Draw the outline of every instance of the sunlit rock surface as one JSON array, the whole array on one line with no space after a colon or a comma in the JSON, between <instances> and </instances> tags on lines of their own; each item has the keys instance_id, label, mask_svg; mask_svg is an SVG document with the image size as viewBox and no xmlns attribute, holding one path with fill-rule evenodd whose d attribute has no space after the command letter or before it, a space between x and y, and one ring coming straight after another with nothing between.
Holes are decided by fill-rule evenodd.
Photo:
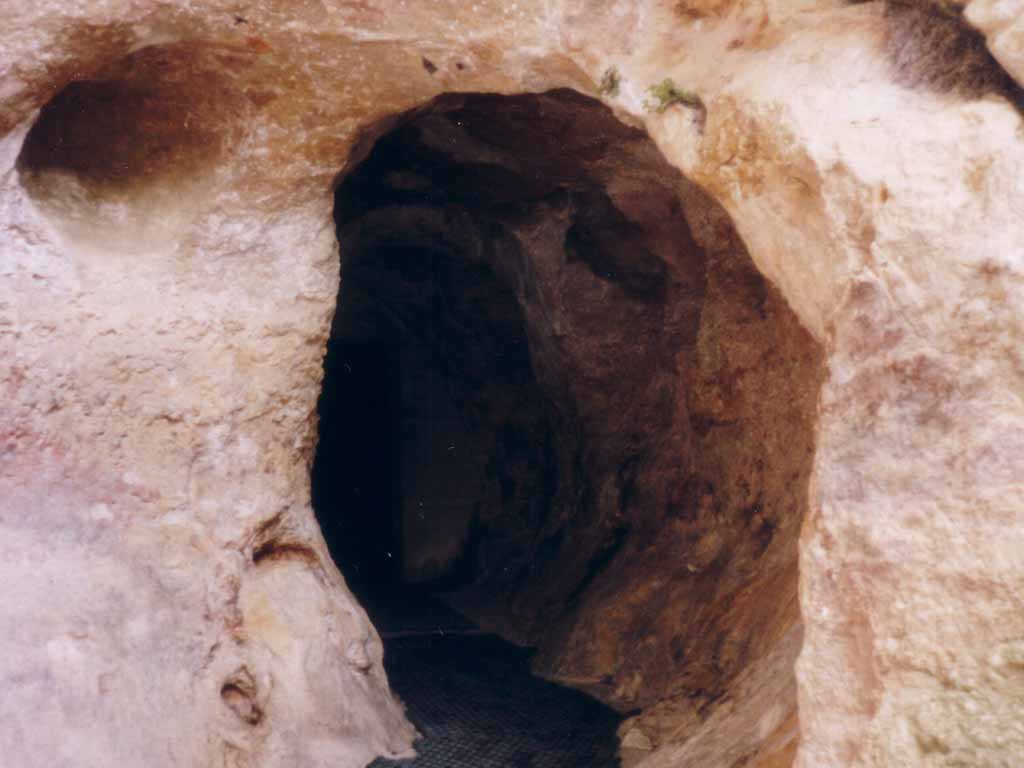
<instances>
[{"instance_id":1,"label":"sunlit rock surface","mask_svg":"<svg viewBox=\"0 0 1024 768\"><path fill-rule=\"evenodd\" d=\"M605 101L624 124L647 132L679 176L679 208L650 220L619 206L646 234L689 229L704 258L702 310L680 372L669 437L654 478L686 468L715 487L678 499L691 517L651 514L644 542L631 538L544 631L537 671L641 712L622 729L624 756L644 766L1015 766L1024 750L1024 612L1022 283L1024 268L1020 13L1008 2L930 3L848 3L823 1L360 3L12 2L6 10L0 61L0 550L4 763L16 766L363 766L376 755L407 752L413 735L382 674L380 641L329 559L308 502L321 362L339 285L332 188L394 117L447 92L518 94L568 88ZM542 616L525 581L511 602L520 617ZM778 505L778 518L746 502L756 488ZM578 284L567 283L552 307L572 312Z\"/></svg>"}]
</instances>

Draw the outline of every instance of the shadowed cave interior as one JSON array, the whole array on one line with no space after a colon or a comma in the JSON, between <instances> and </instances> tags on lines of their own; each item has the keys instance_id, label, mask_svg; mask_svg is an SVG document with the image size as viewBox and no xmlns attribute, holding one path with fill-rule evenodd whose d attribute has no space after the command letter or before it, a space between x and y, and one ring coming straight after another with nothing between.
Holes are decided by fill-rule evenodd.
<instances>
[{"instance_id":1,"label":"shadowed cave interior","mask_svg":"<svg viewBox=\"0 0 1024 768\"><path fill-rule=\"evenodd\" d=\"M820 349L753 266L724 211L665 162L645 133L620 122L606 107L571 91L554 91L536 96L448 95L368 130L335 194L342 277L319 405L320 436L312 474L314 507L333 556L384 639L389 679L423 737L414 766L612 766L636 764L661 745L682 741L730 697L735 682L799 643L796 540L806 505L815 401L822 374ZM772 663L791 675L791 651Z\"/></svg>"}]
</instances>

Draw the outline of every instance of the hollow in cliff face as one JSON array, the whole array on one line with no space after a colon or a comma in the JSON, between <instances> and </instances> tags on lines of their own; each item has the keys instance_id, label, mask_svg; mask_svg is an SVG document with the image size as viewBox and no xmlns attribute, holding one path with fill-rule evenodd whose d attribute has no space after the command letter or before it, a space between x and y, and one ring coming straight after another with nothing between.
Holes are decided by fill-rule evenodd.
<instances>
[{"instance_id":1,"label":"hollow in cliff face","mask_svg":"<svg viewBox=\"0 0 1024 768\"><path fill-rule=\"evenodd\" d=\"M380 600L381 586L435 591L480 626L537 649L531 665L537 674L579 688L630 715L620 732L629 760L710 727L745 686L773 692L746 715L763 721L758 733L735 736L747 757L791 754L796 736L792 663L799 645L796 541L807 503L816 397L822 379L821 350L751 263L724 210L667 164L644 133L619 122L608 109L571 91L519 96L449 95L371 129L336 192L336 217L342 256L342 280L320 404L321 437L314 469L314 501L325 534L351 585L369 601Z\"/></svg>"}]
</instances>

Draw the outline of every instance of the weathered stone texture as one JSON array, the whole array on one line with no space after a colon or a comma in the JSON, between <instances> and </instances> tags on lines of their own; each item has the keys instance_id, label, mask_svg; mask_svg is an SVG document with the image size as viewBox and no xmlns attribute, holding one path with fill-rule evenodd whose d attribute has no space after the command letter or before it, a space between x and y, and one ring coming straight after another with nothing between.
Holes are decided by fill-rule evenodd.
<instances>
[{"instance_id":1,"label":"weathered stone texture","mask_svg":"<svg viewBox=\"0 0 1024 768\"><path fill-rule=\"evenodd\" d=\"M790 762L799 730L798 766L1016 766L1024 753L1021 596L1024 585L1024 369L1020 354L1024 337L1024 153L1017 87L1024 71L1018 3L975 1L948 12L979 29L1001 70L978 69L981 49L949 46L951 70L968 60L971 88L935 73L930 17L905 26L884 4L814 1L326 2L18 2L7 4L0 58L0 519L1 751L10 766L355 766L408 749L412 733L383 679L380 642L329 558L308 504L314 408L339 278L330 196L361 131L450 91L514 94L568 87L596 97L603 74L614 68L620 87L602 96L624 122L645 128L663 154L735 229L729 249L708 256L708 302L685 383L688 413L753 427L694 438L737 512L759 450L774 459L784 441L771 427L795 373L813 454L790 487L765 475L765 492L809 506L799 541L799 602L804 634L795 681L790 666L800 640L795 607L784 601L798 575L780 553L794 545L799 510L773 531L757 593L711 584L629 606L622 594L643 595L669 560L707 567L682 523L653 528L650 570L593 586L542 652L544 671L566 679L624 640L615 621L643 614L658 648L677 635L693 645L673 663L696 680L706 673L684 662L714 652L736 661L722 695L703 708L672 700L658 664L618 667L609 692L583 674L581 685L647 707L622 735L628 748L656 747L641 765L776 766ZM647 88L668 78L699 95L701 105L646 110ZM746 563L775 518L751 511L746 536L720 541ZM739 610L749 631L702 650L699 611L724 628ZM820 346L826 373L815 410L816 361ZM762 277L730 260L746 252Z\"/></svg>"}]
</instances>

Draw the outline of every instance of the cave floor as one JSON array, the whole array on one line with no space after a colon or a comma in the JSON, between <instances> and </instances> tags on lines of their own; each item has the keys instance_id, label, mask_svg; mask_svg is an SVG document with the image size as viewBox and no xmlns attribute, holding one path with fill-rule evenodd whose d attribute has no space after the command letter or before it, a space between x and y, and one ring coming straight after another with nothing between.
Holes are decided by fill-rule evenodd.
<instances>
[{"instance_id":1,"label":"cave floor","mask_svg":"<svg viewBox=\"0 0 1024 768\"><path fill-rule=\"evenodd\" d=\"M584 695L530 675L528 663L532 651L479 632L463 620L452 623L443 609L439 616L445 620L430 622L422 608L416 622L386 622L381 629L385 644L385 665L392 689L406 705L407 715L422 736L416 743L417 757L407 761L376 760L370 768L611 768L618 766L616 730L621 718L618 714Z\"/></svg>"}]
</instances>

